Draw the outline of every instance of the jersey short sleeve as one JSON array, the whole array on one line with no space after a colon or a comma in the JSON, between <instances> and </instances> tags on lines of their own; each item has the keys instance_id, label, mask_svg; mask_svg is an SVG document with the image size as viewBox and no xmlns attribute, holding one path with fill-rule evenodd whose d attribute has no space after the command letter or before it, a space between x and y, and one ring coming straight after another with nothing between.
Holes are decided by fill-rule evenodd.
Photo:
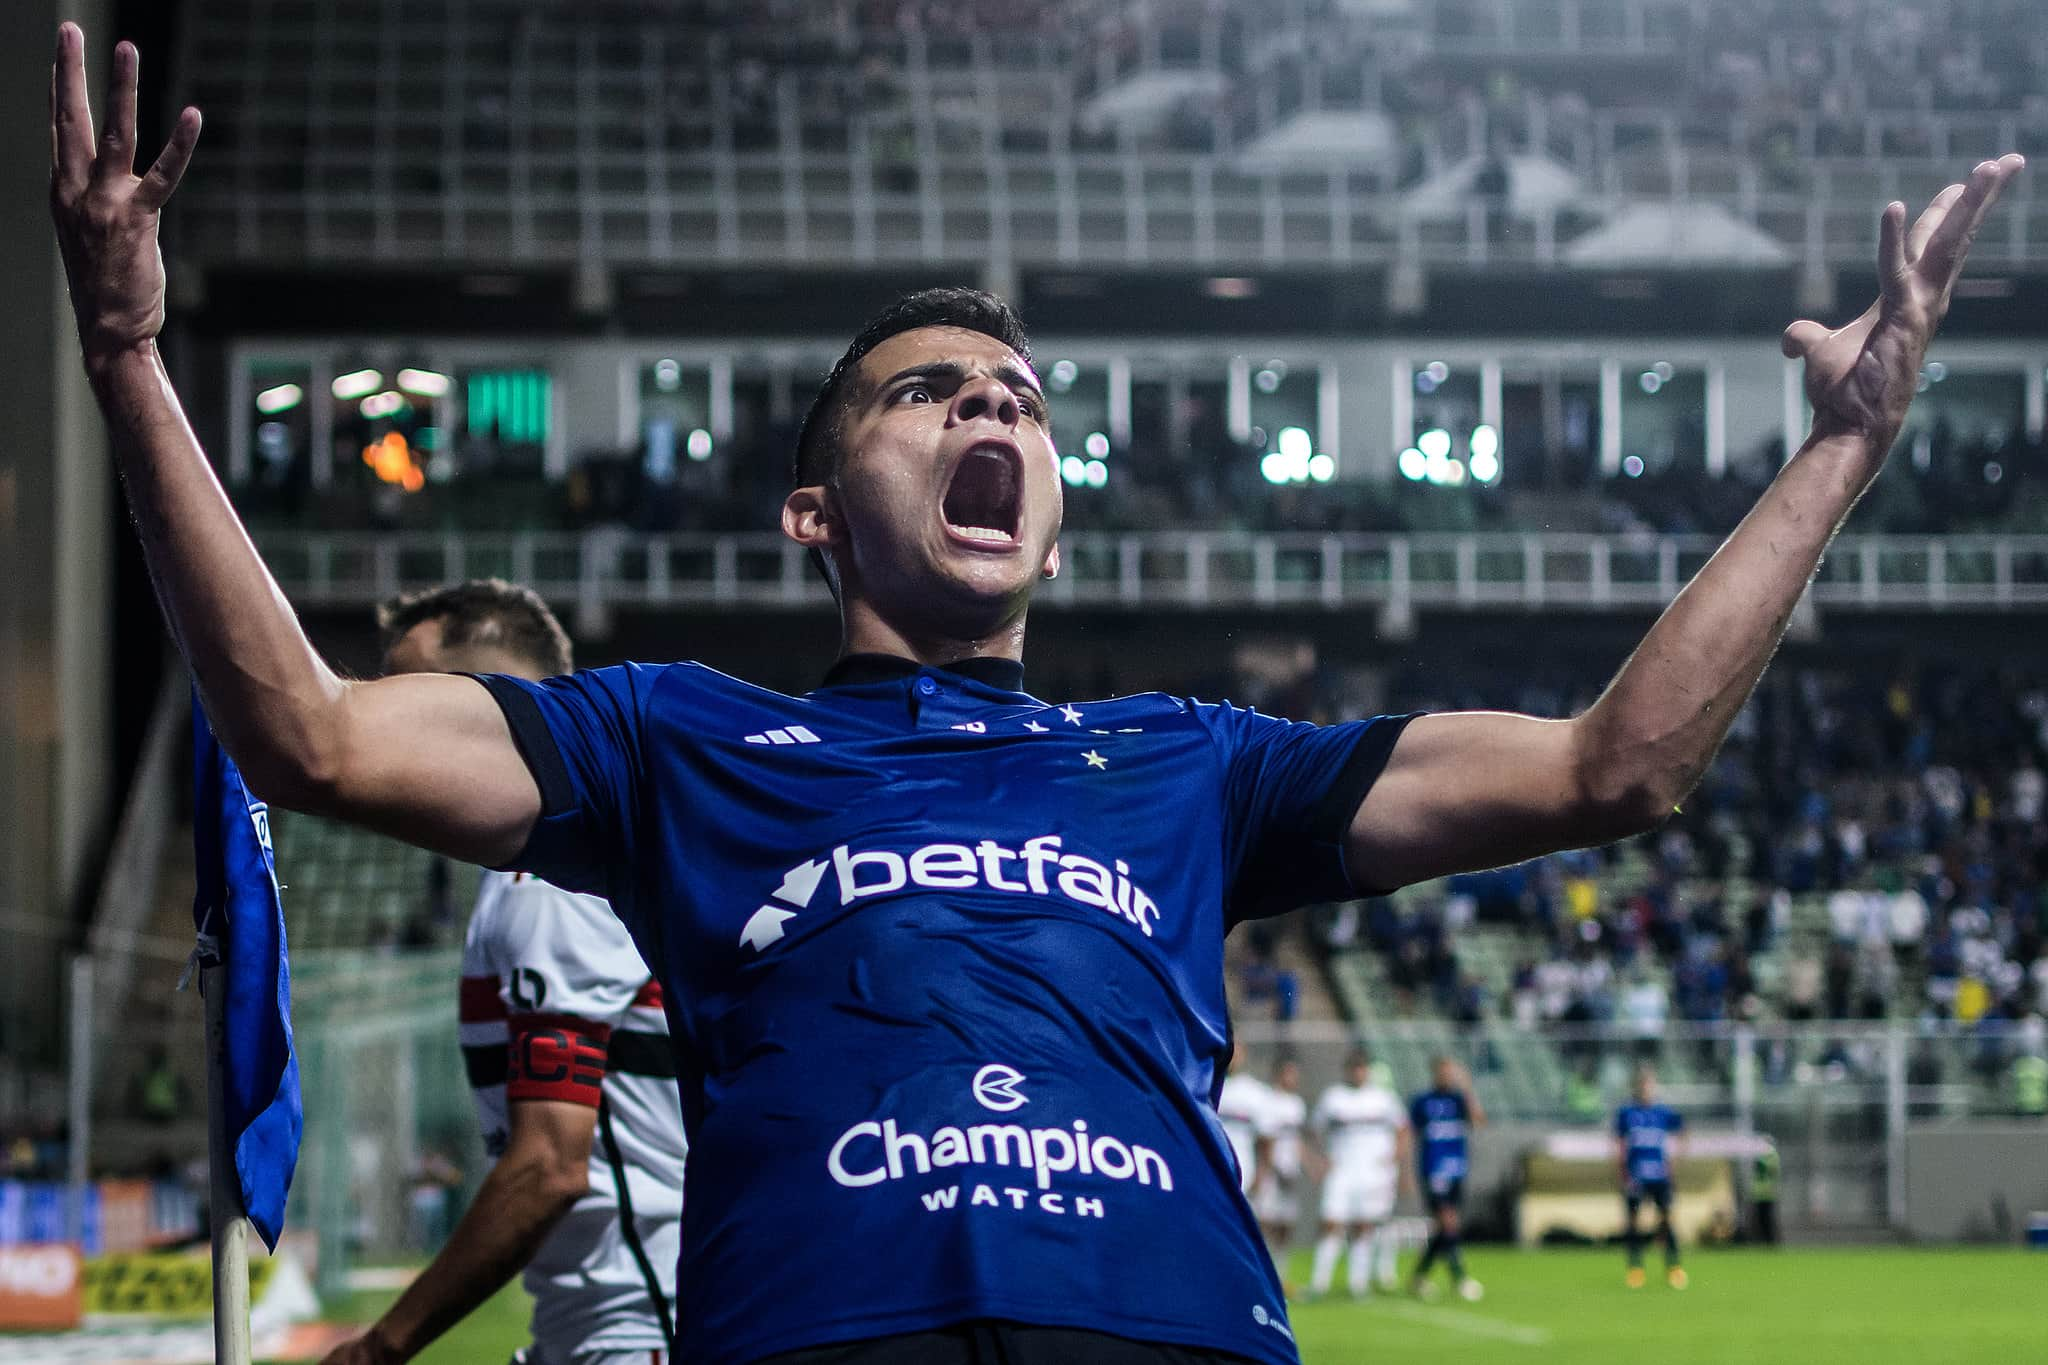
<instances>
[{"instance_id":1,"label":"jersey short sleeve","mask_svg":"<svg viewBox=\"0 0 2048 1365\"><path fill-rule=\"evenodd\" d=\"M535 683L505 675L475 675L499 704L540 790L543 808L525 847L506 867L535 874L559 886L620 902L629 888L643 779L643 733L648 695L661 669L626 663Z\"/></svg>"},{"instance_id":2,"label":"jersey short sleeve","mask_svg":"<svg viewBox=\"0 0 2048 1365\"><path fill-rule=\"evenodd\" d=\"M1309 904L1382 892L1368 869L1347 869L1342 846L1354 813L1385 767L1397 739L1412 716L1390 716L1326 726L1280 719L1226 703L1195 703L1194 711L1215 742L1223 767L1227 867L1232 921L1273 915Z\"/></svg>"},{"instance_id":3,"label":"jersey short sleeve","mask_svg":"<svg viewBox=\"0 0 2048 1365\"><path fill-rule=\"evenodd\" d=\"M609 1040L651 975L622 927L602 900L569 892L524 874L507 894L519 903L495 920L494 956L507 998L510 1057L506 1092L508 1100L563 1100L596 1107L601 1097Z\"/></svg>"}]
</instances>

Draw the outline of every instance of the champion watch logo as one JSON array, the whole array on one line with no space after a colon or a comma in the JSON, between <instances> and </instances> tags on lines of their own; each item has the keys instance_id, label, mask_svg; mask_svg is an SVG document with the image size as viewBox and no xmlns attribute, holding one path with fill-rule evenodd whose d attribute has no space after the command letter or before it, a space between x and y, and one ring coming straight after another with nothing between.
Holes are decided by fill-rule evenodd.
<instances>
[{"instance_id":1,"label":"champion watch logo","mask_svg":"<svg viewBox=\"0 0 2048 1365\"><path fill-rule=\"evenodd\" d=\"M783 728L772 729L743 737L746 743L752 744L781 746L794 744L801 745L814 744L822 742L819 736L804 726L796 725Z\"/></svg>"},{"instance_id":2,"label":"champion watch logo","mask_svg":"<svg viewBox=\"0 0 2048 1365\"><path fill-rule=\"evenodd\" d=\"M975 1100L985 1108L998 1112L1011 1112L1027 1104L1029 1099L1016 1088L1024 1081L1023 1074L1004 1064L990 1064L981 1068L972 1078L971 1087Z\"/></svg>"}]
</instances>

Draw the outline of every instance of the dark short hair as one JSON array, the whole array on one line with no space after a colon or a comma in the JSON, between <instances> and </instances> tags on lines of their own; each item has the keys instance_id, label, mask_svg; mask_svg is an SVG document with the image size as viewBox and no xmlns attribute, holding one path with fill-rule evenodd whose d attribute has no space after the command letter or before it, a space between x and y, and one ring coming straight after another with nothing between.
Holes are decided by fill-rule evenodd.
<instances>
[{"instance_id":1,"label":"dark short hair","mask_svg":"<svg viewBox=\"0 0 2048 1365\"><path fill-rule=\"evenodd\" d=\"M496 578L474 579L397 596L379 605L376 615L387 655L403 636L425 621L441 621L445 646L484 645L502 649L537 666L545 677L566 674L573 670L572 644L560 623L541 597L530 588Z\"/></svg>"},{"instance_id":2,"label":"dark short hair","mask_svg":"<svg viewBox=\"0 0 2048 1365\"><path fill-rule=\"evenodd\" d=\"M828 375L811 404L800 429L793 458L794 487L827 483L837 469L842 420L851 392L850 382L859 363L883 342L901 333L927 327L949 326L982 333L1003 343L1028 365L1031 361L1028 338L1021 318L1002 299L984 291L962 287L935 287L907 294L886 307L863 327Z\"/></svg>"}]
</instances>

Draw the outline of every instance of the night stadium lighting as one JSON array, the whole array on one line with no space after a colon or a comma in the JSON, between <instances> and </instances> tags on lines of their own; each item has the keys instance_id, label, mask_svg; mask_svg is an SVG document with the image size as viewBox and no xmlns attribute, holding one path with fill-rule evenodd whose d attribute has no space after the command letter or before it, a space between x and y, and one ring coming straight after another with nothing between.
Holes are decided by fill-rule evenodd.
<instances>
[{"instance_id":1,"label":"night stadium lighting","mask_svg":"<svg viewBox=\"0 0 2048 1365\"><path fill-rule=\"evenodd\" d=\"M1108 480L1108 466L1102 460L1090 460L1085 463L1084 473L1087 486L1099 489L1105 487Z\"/></svg>"},{"instance_id":2,"label":"night stadium lighting","mask_svg":"<svg viewBox=\"0 0 2048 1365\"><path fill-rule=\"evenodd\" d=\"M709 460L713 452L713 436L707 429L695 428L687 435L685 448L688 458L697 462Z\"/></svg>"},{"instance_id":3,"label":"night stadium lighting","mask_svg":"<svg viewBox=\"0 0 2048 1365\"><path fill-rule=\"evenodd\" d=\"M1659 392L1664 382L1662 377L1654 370L1646 370L1639 377L1639 386L1646 395L1653 395Z\"/></svg>"},{"instance_id":4,"label":"night stadium lighting","mask_svg":"<svg viewBox=\"0 0 2048 1365\"><path fill-rule=\"evenodd\" d=\"M656 387L660 392L673 392L680 386L681 368L678 362L671 358L662 358L655 363L653 370Z\"/></svg>"},{"instance_id":5,"label":"night stadium lighting","mask_svg":"<svg viewBox=\"0 0 2048 1365\"><path fill-rule=\"evenodd\" d=\"M1489 425L1482 424L1474 428L1469 439L1469 448L1475 463L1482 457L1496 457L1499 452L1499 435L1495 428Z\"/></svg>"},{"instance_id":6,"label":"night stadium lighting","mask_svg":"<svg viewBox=\"0 0 2048 1365\"><path fill-rule=\"evenodd\" d=\"M451 380L447 375L425 369L407 368L399 371L396 377L397 387L409 393L431 398L440 398L447 394L451 386Z\"/></svg>"},{"instance_id":7,"label":"night stadium lighting","mask_svg":"<svg viewBox=\"0 0 2048 1365\"><path fill-rule=\"evenodd\" d=\"M1260 462L1260 473L1267 482L1278 485L1288 482L1286 457L1276 452L1264 455Z\"/></svg>"},{"instance_id":8,"label":"night stadium lighting","mask_svg":"<svg viewBox=\"0 0 2048 1365\"><path fill-rule=\"evenodd\" d=\"M1070 455L1061 459L1060 468L1063 481L1070 486L1080 486L1086 479L1086 462L1079 457Z\"/></svg>"},{"instance_id":9,"label":"night stadium lighting","mask_svg":"<svg viewBox=\"0 0 2048 1365\"><path fill-rule=\"evenodd\" d=\"M1108 436L1101 432L1090 432L1084 441L1084 448L1089 457L1098 460L1106 458L1110 451L1110 442Z\"/></svg>"},{"instance_id":10,"label":"night stadium lighting","mask_svg":"<svg viewBox=\"0 0 2048 1365\"><path fill-rule=\"evenodd\" d=\"M254 401L258 412L265 415L275 415L289 410L299 405L304 396L302 386L292 383L286 383L267 388L257 394Z\"/></svg>"},{"instance_id":11,"label":"night stadium lighting","mask_svg":"<svg viewBox=\"0 0 2048 1365\"><path fill-rule=\"evenodd\" d=\"M1639 456L1629 455L1622 461L1622 471L1628 478L1639 478L1645 472L1645 463Z\"/></svg>"},{"instance_id":12,"label":"night stadium lighting","mask_svg":"<svg viewBox=\"0 0 2048 1365\"><path fill-rule=\"evenodd\" d=\"M403 395L394 390L388 390L365 397L359 406L359 412L364 418L374 420L393 415L406 406L406 401Z\"/></svg>"},{"instance_id":13,"label":"night stadium lighting","mask_svg":"<svg viewBox=\"0 0 2048 1365\"><path fill-rule=\"evenodd\" d=\"M1440 428L1433 428L1423 432L1417 439L1416 445L1426 458L1432 461L1438 461L1448 457L1452 446L1452 439L1448 431Z\"/></svg>"},{"instance_id":14,"label":"night stadium lighting","mask_svg":"<svg viewBox=\"0 0 2048 1365\"><path fill-rule=\"evenodd\" d=\"M1280 430L1277 437L1277 449L1292 462L1305 462L1313 450L1313 439L1307 430L1294 425Z\"/></svg>"},{"instance_id":15,"label":"night stadium lighting","mask_svg":"<svg viewBox=\"0 0 2048 1365\"><path fill-rule=\"evenodd\" d=\"M1500 475L1500 462L1497 456L1490 451L1482 451L1475 448L1470 456L1469 469L1473 478L1484 483L1492 483Z\"/></svg>"},{"instance_id":16,"label":"night stadium lighting","mask_svg":"<svg viewBox=\"0 0 2048 1365\"><path fill-rule=\"evenodd\" d=\"M1308 464L1308 474L1311 480L1320 483L1329 483L1334 477L1336 465L1333 457L1327 454L1319 453L1311 457Z\"/></svg>"},{"instance_id":17,"label":"night stadium lighting","mask_svg":"<svg viewBox=\"0 0 2048 1365\"><path fill-rule=\"evenodd\" d=\"M1079 366L1071 360L1059 360L1052 366L1048 376L1050 386L1055 393L1066 393L1079 378Z\"/></svg>"},{"instance_id":18,"label":"night stadium lighting","mask_svg":"<svg viewBox=\"0 0 2048 1365\"><path fill-rule=\"evenodd\" d=\"M366 368L337 376L332 382L331 390L335 399L345 401L361 398L373 393L383 386L383 377L381 372L375 369Z\"/></svg>"},{"instance_id":19,"label":"night stadium lighting","mask_svg":"<svg viewBox=\"0 0 2048 1365\"><path fill-rule=\"evenodd\" d=\"M1426 458L1419 449L1411 446L1402 451L1397 462L1398 468L1402 476L1412 481L1420 481L1426 477Z\"/></svg>"},{"instance_id":20,"label":"night stadium lighting","mask_svg":"<svg viewBox=\"0 0 2048 1365\"><path fill-rule=\"evenodd\" d=\"M1254 385L1261 393L1270 395L1276 392L1280 385L1282 376L1272 368L1262 368L1253 375Z\"/></svg>"}]
</instances>

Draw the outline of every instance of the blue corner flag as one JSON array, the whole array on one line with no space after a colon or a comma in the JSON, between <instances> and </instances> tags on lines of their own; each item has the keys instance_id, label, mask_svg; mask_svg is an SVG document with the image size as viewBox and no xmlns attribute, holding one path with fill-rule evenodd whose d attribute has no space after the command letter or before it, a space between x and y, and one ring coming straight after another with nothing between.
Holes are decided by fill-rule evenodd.
<instances>
[{"instance_id":1,"label":"blue corner flag","mask_svg":"<svg viewBox=\"0 0 2048 1365\"><path fill-rule=\"evenodd\" d=\"M194 921L200 937L200 958L217 957L225 964L225 1115L245 1212L267 1246L275 1250L300 1144L302 1107L290 1017L290 985L284 922L272 853L267 806L251 797L235 764L217 742L195 690L192 705L194 748L194 836L197 870Z\"/></svg>"}]
</instances>

